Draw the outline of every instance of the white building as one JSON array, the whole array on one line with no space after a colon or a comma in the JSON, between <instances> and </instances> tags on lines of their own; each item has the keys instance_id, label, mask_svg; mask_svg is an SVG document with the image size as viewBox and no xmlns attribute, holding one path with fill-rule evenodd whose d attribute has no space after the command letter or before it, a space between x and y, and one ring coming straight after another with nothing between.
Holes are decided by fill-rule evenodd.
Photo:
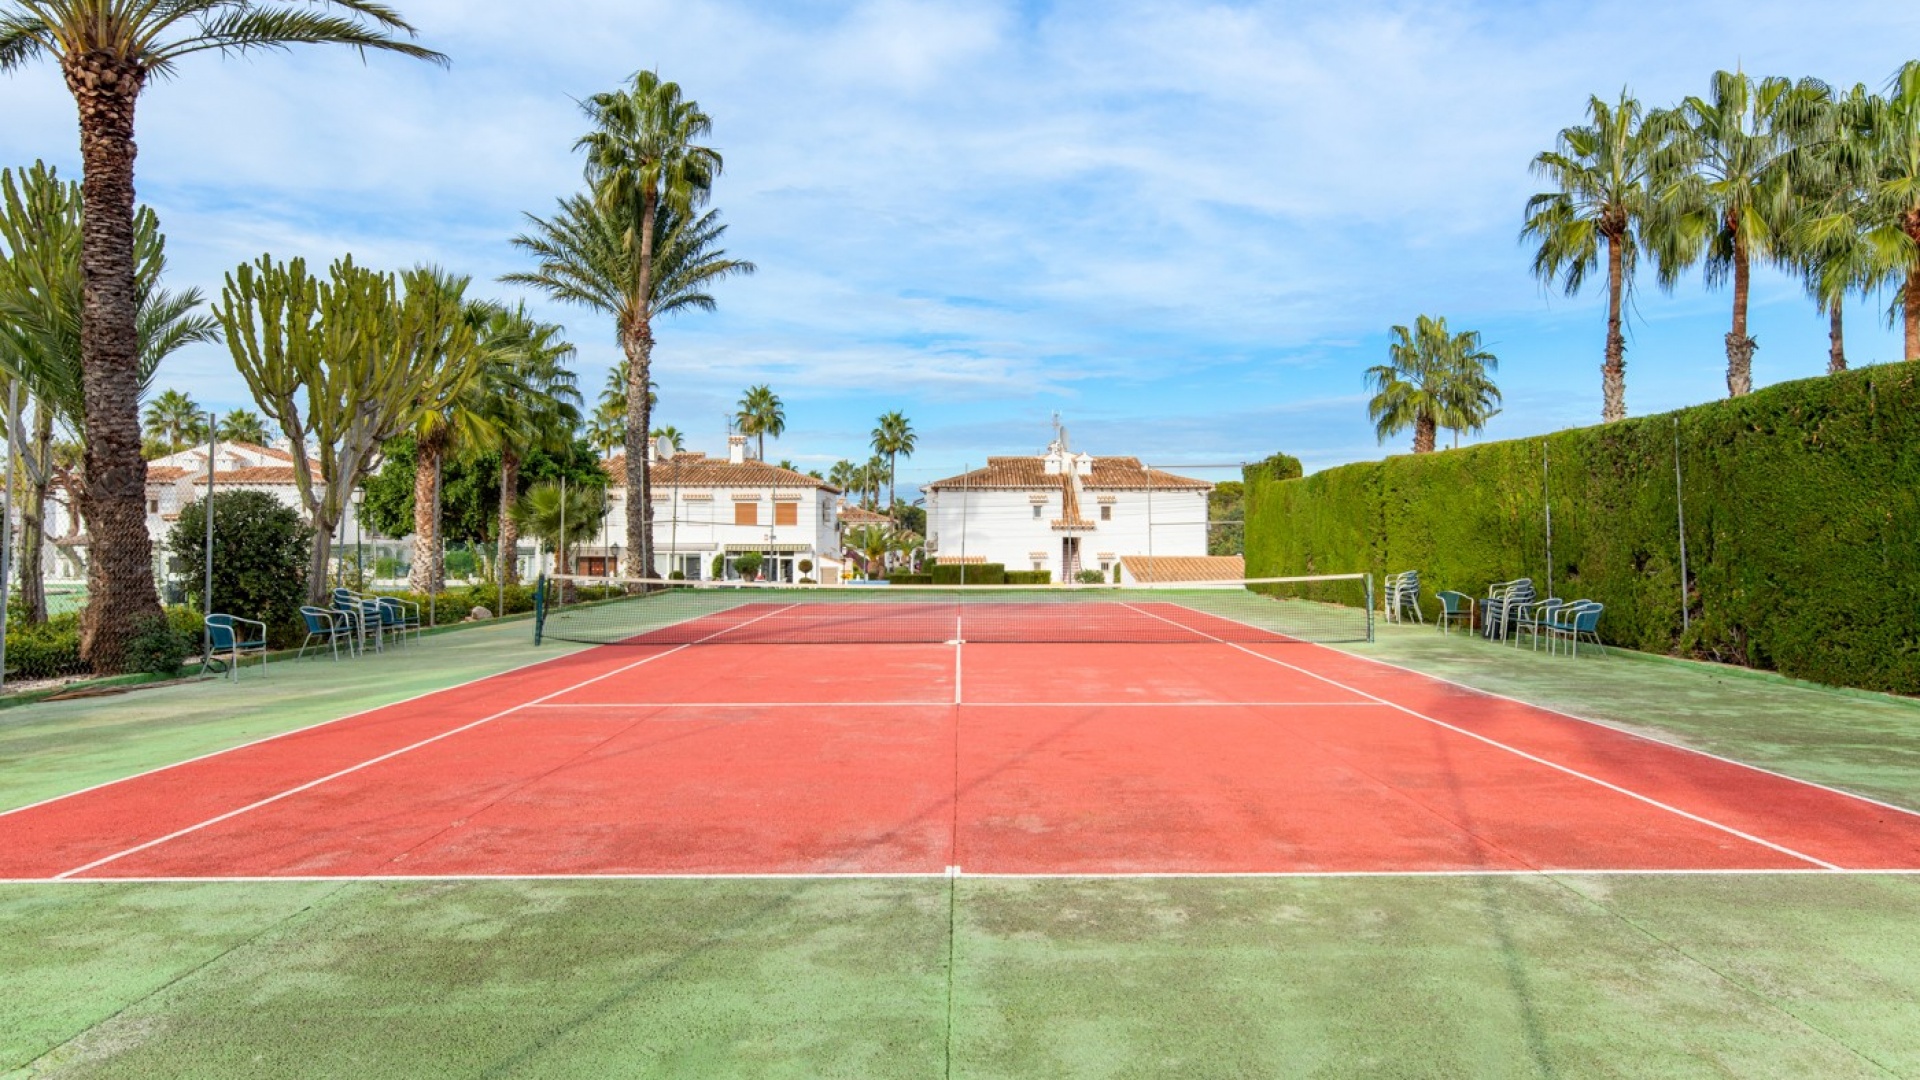
<instances>
[{"instance_id":1,"label":"white building","mask_svg":"<svg viewBox=\"0 0 1920 1080\"><path fill-rule=\"evenodd\" d=\"M761 580L791 582L807 578L823 583L840 579L838 489L815 477L749 458L746 452L746 436L731 435L727 460L713 459L700 452L679 452L666 459L655 456L651 461L655 557L654 576L664 578L676 572L688 580L712 580L717 557L727 578L737 576L732 564L737 556L753 551L763 556ZM626 521L626 459L618 455L604 463L610 478L609 512L599 541L580 548L576 573L617 574Z\"/></svg>"},{"instance_id":2,"label":"white building","mask_svg":"<svg viewBox=\"0 0 1920 1080\"><path fill-rule=\"evenodd\" d=\"M1209 483L1148 468L1135 457L1098 457L1070 452L1063 429L1045 455L1029 457L989 457L987 467L927 485L928 553L943 563L1002 563L1009 570L1046 570L1055 582L1072 582L1081 570L1099 570L1111 580L1115 565L1132 557L1203 557L1207 555Z\"/></svg>"}]
</instances>

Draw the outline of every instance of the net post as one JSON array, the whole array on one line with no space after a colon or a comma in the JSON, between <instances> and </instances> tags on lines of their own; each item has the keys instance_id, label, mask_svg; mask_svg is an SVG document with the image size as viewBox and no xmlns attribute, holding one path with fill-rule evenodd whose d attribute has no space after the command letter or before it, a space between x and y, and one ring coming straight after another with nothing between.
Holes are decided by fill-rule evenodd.
<instances>
[{"instance_id":1,"label":"net post","mask_svg":"<svg viewBox=\"0 0 1920 1080\"><path fill-rule=\"evenodd\" d=\"M1366 619L1366 641L1371 644L1376 640L1375 633L1375 597L1373 576L1370 572L1365 575L1365 606L1367 614Z\"/></svg>"},{"instance_id":2,"label":"net post","mask_svg":"<svg viewBox=\"0 0 1920 1080\"><path fill-rule=\"evenodd\" d=\"M537 579L534 600L534 623L533 642L536 647L542 643L546 610L546 590L547 578L543 572Z\"/></svg>"}]
</instances>

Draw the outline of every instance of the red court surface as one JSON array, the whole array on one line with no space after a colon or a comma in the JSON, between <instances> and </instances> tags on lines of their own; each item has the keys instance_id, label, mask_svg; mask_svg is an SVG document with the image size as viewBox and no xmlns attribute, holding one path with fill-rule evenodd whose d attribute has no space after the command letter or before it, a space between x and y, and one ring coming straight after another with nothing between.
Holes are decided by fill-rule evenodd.
<instances>
[{"instance_id":1,"label":"red court surface","mask_svg":"<svg viewBox=\"0 0 1920 1080\"><path fill-rule=\"evenodd\" d=\"M1187 644L610 645L0 815L0 880L602 875L1163 874L1920 870L1920 815L1308 644L1228 644L1200 635Z\"/></svg>"}]
</instances>

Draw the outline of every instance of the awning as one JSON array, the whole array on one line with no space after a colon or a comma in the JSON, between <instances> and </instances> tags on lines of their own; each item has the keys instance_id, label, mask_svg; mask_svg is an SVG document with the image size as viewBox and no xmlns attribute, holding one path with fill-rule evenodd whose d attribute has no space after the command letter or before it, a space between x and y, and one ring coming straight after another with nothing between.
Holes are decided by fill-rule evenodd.
<instances>
[{"instance_id":1,"label":"awning","mask_svg":"<svg viewBox=\"0 0 1920 1080\"><path fill-rule=\"evenodd\" d=\"M793 543L747 544L730 543L725 546L725 551L729 554L739 554L753 552L768 554L810 554L814 550L810 545Z\"/></svg>"}]
</instances>

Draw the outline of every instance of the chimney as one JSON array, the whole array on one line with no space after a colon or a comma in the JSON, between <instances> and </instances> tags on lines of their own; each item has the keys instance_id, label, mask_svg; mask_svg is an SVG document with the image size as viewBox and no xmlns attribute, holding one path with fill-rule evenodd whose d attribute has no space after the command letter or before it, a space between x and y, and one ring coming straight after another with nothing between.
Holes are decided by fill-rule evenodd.
<instances>
[{"instance_id":1,"label":"chimney","mask_svg":"<svg viewBox=\"0 0 1920 1080\"><path fill-rule=\"evenodd\" d=\"M747 436L738 434L729 435L729 461L733 464L743 464L746 459Z\"/></svg>"},{"instance_id":2,"label":"chimney","mask_svg":"<svg viewBox=\"0 0 1920 1080\"><path fill-rule=\"evenodd\" d=\"M657 463L659 459L659 446L660 438L656 436L647 440L647 448L648 452L647 457L649 464Z\"/></svg>"}]
</instances>

